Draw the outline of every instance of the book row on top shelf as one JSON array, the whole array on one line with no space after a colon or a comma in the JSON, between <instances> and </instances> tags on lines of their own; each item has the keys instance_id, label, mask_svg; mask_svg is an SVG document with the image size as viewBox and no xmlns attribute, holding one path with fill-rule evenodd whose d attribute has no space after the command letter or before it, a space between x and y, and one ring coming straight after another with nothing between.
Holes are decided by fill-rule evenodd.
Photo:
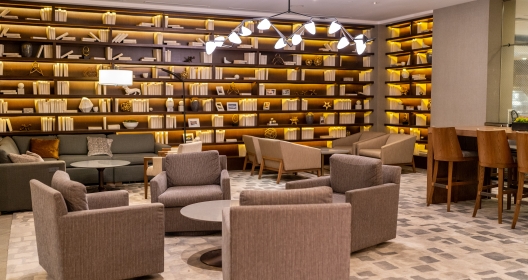
<instances>
[{"instance_id":1,"label":"book row on top shelf","mask_svg":"<svg viewBox=\"0 0 528 280\"><path fill-rule=\"evenodd\" d=\"M387 28L388 34L387 38L391 39L396 38L411 37L416 35L432 33L434 24L433 23L433 16L429 16L420 18L410 21L405 21L387 25L388 29Z\"/></svg>"}]
</instances>

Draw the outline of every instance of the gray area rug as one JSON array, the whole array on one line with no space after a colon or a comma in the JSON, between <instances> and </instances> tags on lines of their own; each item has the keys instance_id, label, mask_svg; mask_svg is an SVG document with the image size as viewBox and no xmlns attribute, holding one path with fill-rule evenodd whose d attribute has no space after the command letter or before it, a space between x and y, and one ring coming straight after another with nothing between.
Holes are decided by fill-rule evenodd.
<instances>
[{"instance_id":1,"label":"gray area rug","mask_svg":"<svg viewBox=\"0 0 528 280\"><path fill-rule=\"evenodd\" d=\"M515 231L510 229L513 210L504 210L502 225L497 224L497 203L495 199L483 200L483 205L476 218L471 217L475 201L461 202L452 204L452 213L447 213L445 204L433 205L426 208L425 199L426 174L417 173L402 174L399 212L398 235L396 239L352 254L350 258L351 279L528 279L528 206L524 205ZM141 279L222 279L221 269L207 266L201 263L199 258L204 252L221 247L221 235L215 235L191 237L177 236L165 236L165 273L145 277ZM32 212L15 213L12 223L7 266L7 279L48 279L46 273L38 263ZM250 189L265 189L278 190L283 189L286 181L307 178L316 176L306 173L301 173L297 176L284 176L280 184L275 184L276 174L266 174L261 181L256 176L250 177L248 172L230 171L233 199L238 199L241 190ZM151 203L143 198L143 184L127 184L122 188L129 191L131 204Z\"/></svg>"}]
</instances>

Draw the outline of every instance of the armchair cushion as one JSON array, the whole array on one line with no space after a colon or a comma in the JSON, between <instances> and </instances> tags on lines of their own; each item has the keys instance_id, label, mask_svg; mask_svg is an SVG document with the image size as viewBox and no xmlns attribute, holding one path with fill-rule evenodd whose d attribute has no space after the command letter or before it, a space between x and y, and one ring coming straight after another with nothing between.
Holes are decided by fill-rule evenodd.
<instances>
[{"instance_id":1,"label":"armchair cushion","mask_svg":"<svg viewBox=\"0 0 528 280\"><path fill-rule=\"evenodd\" d=\"M362 149L359 151L359 155L362 156L364 156L374 158L381 158L381 149Z\"/></svg>"},{"instance_id":2,"label":"armchair cushion","mask_svg":"<svg viewBox=\"0 0 528 280\"><path fill-rule=\"evenodd\" d=\"M331 174L330 176L331 186L335 193L345 193L350 190L365 188L382 184L383 181L381 160L351 155L336 154L330 157Z\"/></svg>"},{"instance_id":3,"label":"armchair cushion","mask_svg":"<svg viewBox=\"0 0 528 280\"><path fill-rule=\"evenodd\" d=\"M162 203L166 207L183 207L192 204L200 202L216 200L223 200L223 194L220 185L204 185L202 186L184 186L170 187L163 193L158 197L158 201Z\"/></svg>"},{"instance_id":4,"label":"armchair cushion","mask_svg":"<svg viewBox=\"0 0 528 280\"><path fill-rule=\"evenodd\" d=\"M281 191L264 191L252 190L242 191L240 194L240 205L280 205L303 204L313 204L332 203L332 189L329 187L313 187L315 188L301 189L297 189Z\"/></svg>"},{"instance_id":5,"label":"armchair cushion","mask_svg":"<svg viewBox=\"0 0 528 280\"><path fill-rule=\"evenodd\" d=\"M166 158L166 168L168 184L169 187L176 186L189 186L212 185L220 185L220 176L221 172L220 167L219 155L218 151L205 151L207 152L176 154L168 154Z\"/></svg>"},{"instance_id":6,"label":"armchair cushion","mask_svg":"<svg viewBox=\"0 0 528 280\"><path fill-rule=\"evenodd\" d=\"M68 211L69 212L87 210L89 209L88 204L86 188L83 184L71 180L67 172L59 170L54 173L52 178L51 185L52 188L60 192L65 200Z\"/></svg>"}]
</instances>

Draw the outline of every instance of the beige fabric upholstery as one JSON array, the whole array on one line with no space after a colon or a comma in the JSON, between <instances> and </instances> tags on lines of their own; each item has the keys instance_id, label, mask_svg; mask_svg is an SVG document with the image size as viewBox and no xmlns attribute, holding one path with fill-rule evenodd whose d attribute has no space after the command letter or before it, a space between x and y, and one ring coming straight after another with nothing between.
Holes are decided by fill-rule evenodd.
<instances>
[{"instance_id":1,"label":"beige fabric upholstery","mask_svg":"<svg viewBox=\"0 0 528 280\"><path fill-rule=\"evenodd\" d=\"M396 237L397 221L401 168L397 166L387 166L383 165L381 169L382 177L382 183L368 187L358 188L351 187L351 190L347 191L343 194L336 191L331 183L333 178L329 176L318 178L289 182L286 183L286 189L291 189L312 188L318 186L330 186L334 191L333 199L334 203L339 203L345 201L350 204L352 208L351 217L351 230L350 251L353 252L387 241ZM379 171L373 166L372 170L368 170L352 167L341 170L339 174L332 173L331 176L337 176L340 178L350 178L366 176L366 173L374 173ZM330 159L330 166L331 172L334 168L333 164L337 162L331 158L352 157L358 157L350 155L333 155Z\"/></svg>"},{"instance_id":2,"label":"beige fabric upholstery","mask_svg":"<svg viewBox=\"0 0 528 280\"><path fill-rule=\"evenodd\" d=\"M332 189L329 187L316 187L308 189L298 189L283 191L271 191L249 190L242 191L240 194L240 205L276 205L299 204L311 204L332 203Z\"/></svg>"},{"instance_id":3,"label":"beige fabric upholstery","mask_svg":"<svg viewBox=\"0 0 528 280\"><path fill-rule=\"evenodd\" d=\"M174 153L174 152L179 154L186 153L201 152L202 150L202 142L200 141L196 142L188 143L184 144L180 144L176 149L172 148L170 149L172 150L167 153Z\"/></svg>"},{"instance_id":4,"label":"beige fabric upholstery","mask_svg":"<svg viewBox=\"0 0 528 280\"><path fill-rule=\"evenodd\" d=\"M153 157L152 161L153 163L153 165L148 167L146 172L148 176L152 176L152 177L162 172L163 168L162 169L163 161L163 157Z\"/></svg>"},{"instance_id":5,"label":"beige fabric upholstery","mask_svg":"<svg viewBox=\"0 0 528 280\"><path fill-rule=\"evenodd\" d=\"M343 138L332 141L332 148L339 149L345 149L349 150L351 155L357 155L357 144L364 141L379 137L386 134L381 132L375 132L365 131L361 132Z\"/></svg>"},{"instance_id":6,"label":"beige fabric upholstery","mask_svg":"<svg viewBox=\"0 0 528 280\"><path fill-rule=\"evenodd\" d=\"M357 147L358 155L377 158L381 159L383 164L404 164L411 163L413 159L414 146L417 138L414 136L402 134L386 134L386 135L357 143Z\"/></svg>"},{"instance_id":7,"label":"beige fabric upholstery","mask_svg":"<svg viewBox=\"0 0 528 280\"><path fill-rule=\"evenodd\" d=\"M259 146L258 137L251 136L247 135L243 135L242 137L246 148L247 153L248 151L250 161L255 164L258 165L261 163L262 159L261 151ZM256 157L254 156L252 155L256 155Z\"/></svg>"},{"instance_id":8,"label":"beige fabric upholstery","mask_svg":"<svg viewBox=\"0 0 528 280\"><path fill-rule=\"evenodd\" d=\"M382 184L383 182L382 167L381 160L352 155L338 154L330 156L330 180L333 191L337 193L345 193L350 190L365 188Z\"/></svg>"},{"instance_id":9,"label":"beige fabric upholstery","mask_svg":"<svg viewBox=\"0 0 528 280\"><path fill-rule=\"evenodd\" d=\"M319 149L297 144L279 140L258 138L262 156L268 158L283 159L284 171L295 170L312 169L321 167L321 153ZM279 168L279 162L265 160L265 165L275 168Z\"/></svg>"},{"instance_id":10,"label":"beige fabric upholstery","mask_svg":"<svg viewBox=\"0 0 528 280\"><path fill-rule=\"evenodd\" d=\"M53 279L60 280L120 279L131 278L163 272L164 268L164 246L163 205L155 204L128 206L103 209L68 212L65 201L59 192L36 180L31 180L30 184L32 196L33 212L39 263ZM101 201L105 195L89 197L90 202L97 201L93 208L97 208L105 204ZM114 204L121 199L112 195L110 204Z\"/></svg>"},{"instance_id":11,"label":"beige fabric upholstery","mask_svg":"<svg viewBox=\"0 0 528 280\"><path fill-rule=\"evenodd\" d=\"M226 156L220 156L217 151L207 151L205 152L178 154L169 154L166 158L166 170L157 175L150 181L151 185L151 203L159 202L163 203L165 208L165 228L166 232L206 231L221 230L221 224L212 222L204 222L192 220L181 215L180 211L183 206L195 203L214 200L231 200L230 183L229 175L227 169L227 161ZM186 183L181 185L169 183L169 176L173 176L174 182L179 182ZM214 172L210 171L213 169L217 170Z\"/></svg>"}]
</instances>

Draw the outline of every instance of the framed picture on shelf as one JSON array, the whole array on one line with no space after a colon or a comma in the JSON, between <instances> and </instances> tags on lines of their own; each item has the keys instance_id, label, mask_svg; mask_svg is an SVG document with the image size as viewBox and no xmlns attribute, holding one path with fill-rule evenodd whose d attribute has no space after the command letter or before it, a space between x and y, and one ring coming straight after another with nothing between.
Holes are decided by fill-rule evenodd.
<instances>
[{"instance_id":1,"label":"framed picture on shelf","mask_svg":"<svg viewBox=\"0 0 528 280\"><path fill-rule=\"evenodd\" d=\"M194 137L193 133L189 133L182 135L183 139L184 144L185 143L189 142L193 142L194 138Z\"/></svg>"},{"instance_id":2,"label":"framed picture on shelf","mask_svg":"<svg viewBox=\"0 0 528 280\"><path fill-rule=\"evenodd\" d=\"M227 111L238 111L238 103L236 102L227 102Z\"/></svg>"},{"instance_id":3,"label":"framed picture on shelf","mask_svg":"<svg viewBox=\"0 0 528 280\"><path fill-rule=\"evenodd\" d=\"M290 95L290 89L283 89L282 91L282 95Z\"/></svg>"},{"instance_id":4,"label":"framed picture on shelf","mask_svg":"<svg viewBox=\"0 0 528 280\"><path fill-rule=\"evenodd\" d=\"M200 127L200 120L197 118L190 118L189 117L188 122L189 127Z\"/></svg>"},{"instance_id":5,"label":"framed picture on shelf","mask_svg":"<svg viewBox=\"0 0 528 280\"><path fill-rule=\"evenodd\" d=\"M224 89L223 86L216 86L216 90L218 95L225 95Z\"/></svg>"},{"instance_id":6,"label":"framed picture on shelf","mask_svg":"<svg viewBox=\"0 0 528 280\"><path fill-rule=\"evenodd\" d=\"M265 95L276 95L276 89L266 89Z\"/></svg>"},{"instance_id":7,"label":"framed picture on shelf","mask_svg":"<svg viewBox=\"0 0 528 280\"><path fill-rule=\"evenodd\" d=\"M270 102L264 102L263 106L263 110L270 110Z\"/></svg>"},{"instance_id":8,"label":"framed picture on shelf","mask_svg":"<svg viewBox=\"0 0 528 280\"><path fill-rule=\"evenodd\" d=\"M34 108L23 108L23 113L26 113L24 114L29 113L34 113Z\"/></svg>"},{"instance_id":9,"label":"framed picture on shelf","mask_svg":"<svg viewBox=\"0 0 528 280\"><path fill-rule=\"evenodd\" d=\"M325 117L324 116L320 116L320 124L325 124Z\"/></svg>"},{"instance_id":10,"label":"framed picture on shelf","mask_svg":"<svg viewBox=\"0 0 528 280\"><path fill-rule=\"evenodd\" d=\"M222 103L221 102L217 102L215 103L217 111L225 111Z\"/></svg>"}]
</instances>

